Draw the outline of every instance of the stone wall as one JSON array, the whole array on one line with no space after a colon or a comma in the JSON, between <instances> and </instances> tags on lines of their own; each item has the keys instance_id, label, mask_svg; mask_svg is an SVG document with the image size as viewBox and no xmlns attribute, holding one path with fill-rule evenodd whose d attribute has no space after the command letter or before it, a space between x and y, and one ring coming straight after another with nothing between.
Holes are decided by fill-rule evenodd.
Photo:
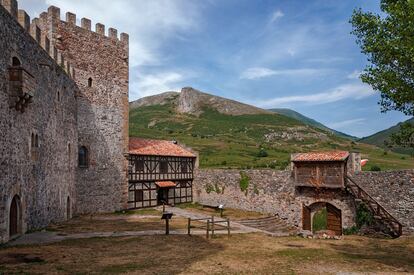
<instances>
[{"instance_id":1,"label":"stone wall","mask_svg":"<svg viewBox=\"0 0 414 275\"><path fill-rule=\"evenodd\" d=\"M62 59L67 61L74 67L74 78L80 90L78 98L78 122L79 146L85 146L89 153L89 164L87 168L78 168L76 188L77 194L77 213L105 212L119 210L126 207L128 190L127 179L128 125L128 60L129 56L128 47L128 34L122 33L118 39L117 30L110 28L106 37L104 24L96 24L96 31L91 31L91 21L85 18L81 18L82 26L76 26L76 15L72 13L66 13L66 21L61 20L59 8L51 6L47 12L41 14L39 19L35 21L42 33L46 34L62 56Z\"/></svg>"},{"instance_id":2,"label":"stone wall","mask_svg":"<svg viewBox=\"0 0 414 275\"><path fill-rule=\"evenodd\" d=\"M414 232L414 170L403 170L399 171L364 172L353 175L353 179L371 195L376 200L389 212L403 224L403 231L409 231Z\"/></svg>"},{"instance_id":3,"label":"stone wall","mask_svg":"<svg viewBox=\"0 0 414 275\"><path fill-rule=\"evenodd\" d=\"M205 169L196 171L194 183L194 200L202 204L216 206L223 204L227 207L256 211L277 215L298 228L302 228L302 205L308 206L315 202L322 201L331 203L342 211L342 221L344 229L355 224L355 206L353 198L345 191L336 190L316 190L312 188L295 188L290 171L262 170L245 170ZM384 207L398 220L403 224L403 232L414 232L414 170L403 170L401 171L369 172L359 172L352 176L356 183L363 187L368 193ZM241 172L246 174L250 179L247 192L241 191L240 184Z\"/></svg>"},{"instance_id":4,"label":"stone wall","mask_svg":"<svg viewBox=\"0 0 414 275\"><path fill-rule=\"evenodd\" d=\"M264 170L248 170L242 171L234 169L205 169L196 171L193 187L194 191L194 201L198 202L205 205L217 206L223 204L227 207L255 211L272 214L275 214L297 228L302 228L302 209L304 205L308 206L317 202L327 202L342 210L342 223L344 228L350 227L354 225L355 209L354 203L349 194L341 190L315 190L312 188L295 188L290 171ZM240 186L241 172L249 177L249 183L247 191L242 191Z\"/></svg>"},{"instance_id":5,"label":"stone wall","mask_svg":"<svg viewBox=\"0 0 414 275\"><path fill-rule=\"evenodd\" d=\"M52 222L61 221L67 218L67 198L69 197L72 205L76 203L75 186L78 136L77 131L77 106L75 97L77 89L76 84L39 43L41 38L37 41L30 35L27 21L23 15L22 25L0 4L0 147L0 243L9 240L9 214L11 202L15 195L19 196L21 202L22 232L43 227ZM32 76L30 89L33 94L32 102L27 107L23 113L12 108L16 100L9 82L9 69L12 64L12 57L18 58L22 67ZM32 134L38 136L38 149L33 148L31 141ZM17 4L13 1L3 1L12 4L13 14L17 14ZM36 153L36 157L32 159L32 152ZM21 14L26 14L19 10L19 19Z\"/></svg>"}]
</instances>

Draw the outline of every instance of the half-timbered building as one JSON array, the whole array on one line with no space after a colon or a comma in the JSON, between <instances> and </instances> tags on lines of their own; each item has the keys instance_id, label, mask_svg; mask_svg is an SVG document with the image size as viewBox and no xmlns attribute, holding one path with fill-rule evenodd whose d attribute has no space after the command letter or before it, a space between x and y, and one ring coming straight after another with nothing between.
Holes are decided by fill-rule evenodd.
<instances>
[{"instance_id":1,"label":"half-timbered building","mask_svg":"<svg viewBox=\"0 0 414 275\"><path fill-rule=\"evenodd\" d=\"M192 202L193 196L193 189L192 189L196 159L196 155L173 141L144 139L131 137L129 141L129 157L128 178L129 182L128 201L128 208L132 209L157 206L157 205L168 204L172 205L187 202Z\"/></svg>"}]
</instances>

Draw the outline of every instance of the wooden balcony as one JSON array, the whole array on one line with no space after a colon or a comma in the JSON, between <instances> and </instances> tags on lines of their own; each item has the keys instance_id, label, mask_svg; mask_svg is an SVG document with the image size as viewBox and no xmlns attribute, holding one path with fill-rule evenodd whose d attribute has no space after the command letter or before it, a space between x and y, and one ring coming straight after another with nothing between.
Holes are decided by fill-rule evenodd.
<instances>
[{"instance_id":1,"label":"wooden balcony","mask_svg":"<svg viewBox=\"0 0 414 275\"><path fill-rule=\"evenodd\" d=\"M35 88L35 84L34 77L30 73L20 66L15 67L9 67L9 84L10 90L9 88L10 104L10 108L14 108L18 111L23 113L27 107L32 101L34 94Z\"/></svg>"}]
</instances>

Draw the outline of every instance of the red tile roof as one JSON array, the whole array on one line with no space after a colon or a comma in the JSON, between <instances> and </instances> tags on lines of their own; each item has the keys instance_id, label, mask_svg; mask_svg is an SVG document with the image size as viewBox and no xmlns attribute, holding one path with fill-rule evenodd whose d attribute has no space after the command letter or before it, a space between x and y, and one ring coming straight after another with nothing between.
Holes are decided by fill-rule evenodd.
<instances>
[{"instance_id":1,"label":"red tile roof","mask_svg":"<svg viewBox=\"0 0 414 275\"><path fill-rule=\"evenodd\" d=\"M196 155L176 144L171 141L163 140L156 140L146 139L140 138L130 137L129 142L129 153L137 155L147 155L166 156L189 157L196 157Z\"/></svg>"},{"instance_id":2,"label":"red tile roof","mask_svg":"<svg viewBox=\"0 0 414 275\"><path fill-rule=\"evenodd\" d=\"M292 159L293 162L313 162L334 161L345 161L349 155L349 152L345 151L331 151L327 152L319 152L301 153L294 155Z\"/></svg>"},{"instance_id":3,"label":"red tile roof","mask_svg":"<svg viewBox=\"0 0 414 275\"><path fill-rule=\"evenodd\" d=\"M176 187L176 184L174 182L170 181L162 181L160 182L155 182L156 185L161 188L172 187Z\"/></svg>"}]
</instances>

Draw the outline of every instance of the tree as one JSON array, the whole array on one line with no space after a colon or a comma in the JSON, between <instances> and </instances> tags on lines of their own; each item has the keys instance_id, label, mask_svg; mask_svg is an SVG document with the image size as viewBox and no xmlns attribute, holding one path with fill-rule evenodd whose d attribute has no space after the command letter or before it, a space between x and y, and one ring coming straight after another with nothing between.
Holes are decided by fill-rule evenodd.
<instances>
[{"instance_id":1,"label":"tree","mask_svg":"<svg viewBox=\"0 0 414 275\"><path fill-rule=\"evenodd\" d=\"M380 8L385 15L380 15L369 12L364 12L360 9L355 10L350 21L353 27L352 33L357 37L357 44L361 47L362 53L366 54L370 63L365 69L361 75L361 80L368 84L381 93L381 98L380 103L382 112L386 112L392 110L396 110L408 115L414 116L414 0L381 0ZM394 135L397 141L402 145L410 145L409 141L413 139L414 127L410 124L402 124L406 128L400 128L404 133ZM408 134L411 130L411 136Z\"/></svg>"},{"instance_id":2,"label":"tree","mask_svg":"<svg viewBox=\"0 0 414 275\"><path fill-rule=\"evenodd\" d=\"M404 147L410 147L414 148L414 125L409 122L405 122L400 125L400 132L399 132L392 134L391 138L396 145Z\"/></svg>"}]
</instances>

